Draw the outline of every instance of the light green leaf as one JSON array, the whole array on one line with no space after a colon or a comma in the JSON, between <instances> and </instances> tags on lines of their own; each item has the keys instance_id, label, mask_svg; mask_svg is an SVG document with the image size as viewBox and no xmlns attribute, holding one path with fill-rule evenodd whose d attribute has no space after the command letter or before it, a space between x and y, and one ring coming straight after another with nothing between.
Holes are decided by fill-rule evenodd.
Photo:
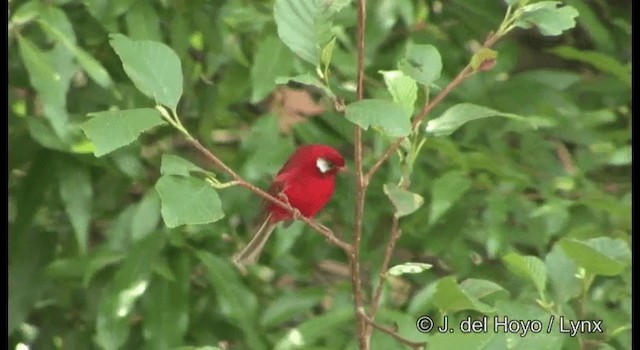
<instances>
[{"instance_id":1,"label":"light green leaf","mask_svg":"<svg viewBox=\"0 0 640 350\"><path fill-rule=\"evenodd\" d=\"M173 266L172 273L175 278L175 282L162 278L153 278L144 299L143 308L144 325L143 334L149 349L171 349L184 343L183 338L187 330L189 318L189 294L191 273L190 254L179 254L170 260Z\"/></svg>"},{"instance_id":2,"label":"light green leaf","mask_svg":"<svg viewBox=\"0 0 640 350\"><path fill-rule=\"evenodd\" d=\"M162 175L169 175L190 176L190 172L195 172L206 173L206 171L185 159L175 155L169 154L163 154L161 163L161 167L160 171Z\"/></svg>"},{"instance_id":3,"label":"light green leaf","mask_svg":"<svg viewBox=\"0 0 640 350\"><path fill-rule=\"evenodd\" d=\"M402 264L396 265L390 268L387 272L390 275L395 276L399 276L405 274L415 274L423 272L432 268L432 264L423 263L411 262L407 262Z\"/></svg>"},{"instance_id":4,"label":"light green leaf","mask_svg":"<svg viewBox=\"0 0 640 350\"><path fill-rule=\"evenodd\" d=\"M161 199L162 208L161 213L167 227L172 228L182 225L189 225L204 224L214 222L224 217L224 215L219 197L215 189L205 182L201 180L193 178L168 175L162 175L155 186Z\"/></svg>"},{"instance_id":5,"label":"light green leaf","mask_svg":"<svg viewBox=\"0 0 640 350\"><path fill-rule=\"evenodd\" d=\"M134 242L142 239L152 232L157 228L160 218L160 210L161 206L159 197L155 190L148 190L140 202L136 206L131 224L131 237Z\"/></svg>"},{"instance_id":6,"label":"light green leaf","mask_svg":"<svg viewBox=\"0 0 640 350\"><path fill-rule=\"evenodd\" d=\"M293 60L291 54L277 37L273 36L269 36L259 41L251 68L252 93L250 101L255 103L260 101L273 91L276 85L276 78L289 73L293 66Z\"/></svg>"},{"instance_id":7,"label":"light green leaf","mask_svg":"<svg viewBox=\"0 0 640 350\"><path fill-rule=\"evenodd\" d=\"M432 188L431 203L429 217L429 224L432 225L450 209L467 191L471 186L471 181L467 179L464 173L459 171L451 171L436 179L431 187Z\"/></svg>"},{"instance_id":8,"label":"light green leaf","mask_svg":"<svg viewBox=\"0 0 640 350\"><path fill-rule=\"evenodd\" d=\"M539 258L532 256L524 256L514 253L510 253L503 257L503 261L511 272L523 278L533 282L541 296L544 295L546 286L547 276L547 271L545 265Z\"/></svg>"},{"instance_id":9,"label":"light green leaf","mask_svg":"<svg viewBox=\"0 0 640 350\"><path fill-rule=\"evenodd\" d=\"M130 318L136 302L145 292L147 288L154 261L159 255L165 244L164 235L150 235L133 246L124 262L105 290L98 306L95 340L98 345L105 349L120 349L127 340L130 329Z\"/></svg>"},{"instance_id":10,"label":"light green leaf","mask_svg":"<svg viewBox=\"0 0 640 350\"><path fill-rule=\"evenodd\" d=\"M325 80L328 79L328 72L336 42L336 37L333 37L327 44L322 47L320 59L321 67Z\"/></svg>"},{"instance_id":11,"label":"light green leaf","mask_svg":"<svg viewBox=\"0 0 640 350\"><path fill-rule=\"evenodd\" d=\"M585 241L581 241L572 239L563 239L558 243L568 257L572 259L576 264L585 269L589 273L597 275L612 276L622 273L625 267L629 266L631 262L631 253L627 243L619 239L612 239L608 237L601 237Z\"/></svg>"},{"instance_id":12,"label":"light green leaf","mask_svg":"<svg viewBox=\"0 0 640 350\"><path fill-rule=\"evenodd\" d=\"M162 41L162 34L160 29L161 21L154 7L151 2L141 1L135 1L129 10L125 13L125 18L128 30L127 32L131 39L136 40L143 40Z\"/></svg>"},{"instance_id":13,"label":"light green leaf","mask_svg":"<svg viewBox=\"0 0 640 350\"><path fill-rule=\"evenodd\" d=\"M277 341L273 348L275 350L299 349L308 347L319 339L327 334L327 329L339 329L353 320L353 311L345 307L334 308L320 315L308 319L298 326L294 328L289 329L288 332Z\"/></svg>"},{"instance_id":14,"label":"light green leaf","mask_svg":"<svg viewBox=\"0 0 640 350\"><path fill-rule=\"evenodd\" d=\"M95 147L94 153L96 157L99 157L131 143L136 140L141 133L156 126L165 123L160 114L157 110L148 108L142 108L140 109L132 109L126 110L97 112L88 115L93 117L81 125L81 127L87 136L93 143Z\"/></svg>"},{"instance_id":15,"label":"light green leaf","mask_svg":"<svg viewBox=\"0 0 640 350\"><path fill-rule=\"evenodd\" d=\"M389 137L399 137L408 135L411 131L410 114L401 106L394 102L380 99L365 99L347 105L345 115L348 120L366 130L371 126L381 128Z\"/></svg>"},{"instance_id":16,"label":"light green leaf","mask_svg":"<svg viewBox=\"0 0 640 350\"><path fill-rule=\"evenodd\" d=\"M576 25L575 19L579 14L577 10L571 6L566 6L558 7L561 1L542 1L536 3L530 4L523 7L522 14L515 23L515 26L527 29L533 26L537 27L542 35L549 36L556 36L561 34L565 31L572 28Z\"/></svg>"},{"instance_id":17,"label":"light green leaf","mask_svg":"<svg viewBox=\"0 0 640 350\"><path fill-rule=\"evenodd\" d=\"M292 81L302 84L311 86L317 88L327 96L333 99L335 96L331 90L317 77L309 73L306 73L301 75L290 77L279 77L275 79L276 84L286 84Z\"/></svg>"},{"instance_id":18,"label":"light green leaf","mask_svg":"<svg viewBox=\"0 0 640 350\"><path fill-rule=\"evenodd\" d=\"M386 86L394 101L405 109L407 113L412 114L414 110L414 105L417 98L417 85L415 80L410 77L405 75L400 71L380 71L384 78Z\"/></svg>"},{"instance_id":19,"label":"light green leaf","mask_svg":"<svg viewBox=\"0 0 640 350\"><path fill-rule=\"evenodd\" d=\"M383 185L384 193L388 196L396 209L395 216L400 217L408 215L414 212L422 206L424 202L423 197L415 193L403 189L392 183Z\"/></svg>"},{"instance_id":20,"label":"light green leaf","mask_svg":"<svg viewBox=\"0 0 640 350\"><path fill-rule=\"evenodd\" d=\"M632 150L631 146L624 146L619 148L610 155L608 160L609 164L619 166L630 165L632 160Z\"/></svg>"},{"instance_id":21,"label":"light green leaf","mask_svg":"<svg viewBox=\"0 0 640 350\"><path fill-rule=\"evenodd\" d=\"M578 268L574 261L567 256L559 244L555 244L551 251L545 256L545 265L547 269L552 287L558 300L563 303L579 296L582 290L582 282L577 278Z\"/></svg>"},{"instance_id":22,"label":"light green leaf","mask_svg":"<svg viewBox=\"0 0 640 350\"><path fill-rule=\"evenodd\" d=\"M487 280L470 278L463 281L459 284L464 293L469 296L479 299L492 295L496 293L502 293L508 296L508 291L498 284L494 282Z\"/></svg>"},{"instance_id":23,"label":"light green leaf","mask_svg":"<svg viewBox=\"0 0 640 350\"><path fill-rule=\"evenodd\" d=\"M337 10L331 7L331 2L316 0L301 1L297 0L276 0L274 6L274 15L278 34L282 41L296 54L306 61L316 66L319 64L321 47L328 43L331 38L331 19Z\"/></svg>"},{"instance_id":24,"label":"light green leaf","mask_svg":"<svg viewBox=\"0 0 640 350\"><path fill-rule=\"evenodd\" d=\"M437 306L442 312L453 312L463 310L475 310L484 313L488 313L492 312L493 308L486 304L481 302L476 298L466 294L458 284L453 276L449 276L440 279L437 283L435 292L433 296L433 304Z\"/></svg>"},{"instance_id":25,"label":"light green leaf","mask_svg":"<svg viewBox=\"0 0 640 350\"><path fill-rule=\"evenodd\" d=\"M495 116L499 116L521 121L528 122L533 126L536 126L526 118L516 114L500 112L489 108L468 103L460 103L449 108L442 114L438 117L429 121L425 129L428 134L435 136L447 136L453 133L460 127L466 123L473 120Z\"/></svg>"},{"instance_id":26,"label":"light green leaf","mask_svg":"<svg viewBox=\"0 0 640 350\"><path fill-rule=\"evenodd\" d=\"M183 90L183 78L181 64L178 56L171 48L162 43L145 40L134 41L121 34L112 34L110 41L111 45L122 61L124 70L137 88L143 93L154 100L158 104L167 105L175 112Z\"/></svg>"},{"instance_id":27,"label":"light green leaf","mask_svg":"<svg viewBox=\"0 0 640 350\"><path fill-rule=\"evenodd\" d=\"M487 48L482 48L472 56L470 64L473 70L476 71L480 69L486 69L492 67L497 59L498 55L497 51L492 50Z\"/></svg>"},{"instance_id":28,"label":"light green leaf","mask_svg":"<svg viewBox=\"0 0 640 350\"><path fill-rule=\"evenodd\" d=\"M619 79L629 86L631 86L631 66L623 64L613 57L596 51L579 50L573 47L565 46L559 46L547 51L566 59L579 61L591 65L595 68L603 72L611 74Z\"/></svg>"},{"instance_id":29,"label":"light green leaf","mask_svg":"<svg viewBox=\"0 0 640 350\"><path fill-rule=\"evenodd\" d=\"M416 80L418 82L426 86L432 85L440 76L442 69L442 59L438 50L433 45L422 45L409 43L405 56L398 63L398 67L402 72Z\"/></svg>"},{"instance_id":30,"label":"light green leaf","mask_svg":"<svg viewBox=\"0 0 640 350\"><path fill-rule=\"evenodd\" d=\"M75 234L79 252L83 255L87 253L88 243L89 225L91 220L93 192L89 170L86 166L70 161L59 161L57 170L61 198Z\"/></svg>"}]
</instances>

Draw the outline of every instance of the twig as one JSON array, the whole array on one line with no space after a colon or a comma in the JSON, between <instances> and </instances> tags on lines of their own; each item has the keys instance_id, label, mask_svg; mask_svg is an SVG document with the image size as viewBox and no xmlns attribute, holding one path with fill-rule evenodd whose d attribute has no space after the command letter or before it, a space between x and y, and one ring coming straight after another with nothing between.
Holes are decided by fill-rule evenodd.
<instances>
[{"instance_id":1,"label":"twig","mask_svg":"<svg viewBox=\"0 0 640 350\"><path fill-rule=\"evenodd\" d=\"M392 329L393 328L383 326L376 323L370 318L366 315L363 314L362 316L367 323L372 327L385 333L390 335L395 339L404 344L407 345L413 349L426 349L426 342L415 342L405 338L397 334L396 330Z\"/></svg>"},{"instance_id":2,"label":"twig","mask_svg":"<svg viewBox=\"0 0 640 350\"><path fill-rule=\"evenodd\" d=\"M566 173L570 175L575 175L577 171L576 167L571 154L564 143L559 140L552 140L555 147L555 151Z\"/></svg>"},{"instance_id":3,"label":"twig","mask_svg":"<svg viewBox=\"0 0 640 350\"><path fill-rule=\"evenodd\" d=\"M359 257L362 232L362 223L367 182L364 182L362 161L363 159L362 148L362 129L357 125L354 130L354 140L355 174L357 186L356 193L356 201L354 218L355 222L353 241L349 255L348 253L356 320L358 341L360 350L367 350L370 348L369 339L367 336L367 328L365 320L363 295L361 282ZM365 38L364 40L366 17L366 0L358 0L357 27L357 99L361 101L364 97L364 82Z\"/></svg>"},{"instance_id":4,"label":"twig","mask_svg":"<svg viewBox=\"0 0 640 350\"><path fill-rule=\"evenodd\" d=\"M383 289L385 280L392 254L395 248L395 244L401 235L401 231L399 228L399 218L396 216L394 216L391 229L389 240L385 249L384 257L379 276L380 279L376 288L371 304L369 315L372 320L375 320L376 315ZM369 332L372 329L368 329Z\"/></svg>"},{"instance_id":5,"label":"twig","mask_svg":"<svg viewBox=\"0 0 640 350\"><path fill-rule=\"evenodd\" d=\"M266 200L271 202L295 214L296 210L287 203L271 195L245 180L238 174L230 168L216 156L200 143L199 141L192 137L187 136L188 142L197 149L212 162L235 180L238 185L248 189ZM301 220L325 237L328 241L344 250L348 254L351 250L351 246L337 237L335 235L331 230L312 219L300 215L299 219Z\"/></svg>"}]
</instances>

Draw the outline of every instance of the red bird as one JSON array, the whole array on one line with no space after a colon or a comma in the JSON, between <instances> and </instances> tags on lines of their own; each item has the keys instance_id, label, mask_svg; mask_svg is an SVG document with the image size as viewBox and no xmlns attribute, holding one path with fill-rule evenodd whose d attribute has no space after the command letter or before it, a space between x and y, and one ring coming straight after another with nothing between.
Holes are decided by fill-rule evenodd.
<instances>
[{"instance_id":1,"label":"red bird","mask_svg":"<svg viewBox=\"0 0 640 350\"><path fill-rule=\"evenodd\" d=\"M306 217L310 218L316 215L328 202L334 193L336 173L344 167L344 159L336 150L329 146L318 144L299 146L295 152L288 160L278 173L271 186L269 192L276 197L288 203ZM245 248L234 256L233 260L241 269L246 265L256 263L266 242L278 223L282 221L289 222L294 219L294 215L286 209L273 203L268 202L263 209L263 223Z\"/></svg>"}]
</instances>

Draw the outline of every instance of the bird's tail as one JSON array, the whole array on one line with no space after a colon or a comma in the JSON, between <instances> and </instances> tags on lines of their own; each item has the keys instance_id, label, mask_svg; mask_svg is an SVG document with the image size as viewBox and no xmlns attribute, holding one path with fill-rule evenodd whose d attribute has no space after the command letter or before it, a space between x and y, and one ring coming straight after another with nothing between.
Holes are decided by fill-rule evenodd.
<instances>
[{"instance_id":1,"label":"bird's tail","mask_svg":"<svg viewBox=\"0 0 640 350\"><path fill-rule=\"evenodd\" d=\"M258 260L265 244L277 225L277 222L272 222L271 219L272 214L268 214L259 228L249 243L239 252L232 257L233 261L240 270L243 271L245 266L255 264Z\"/></svg>"}]
</instances>

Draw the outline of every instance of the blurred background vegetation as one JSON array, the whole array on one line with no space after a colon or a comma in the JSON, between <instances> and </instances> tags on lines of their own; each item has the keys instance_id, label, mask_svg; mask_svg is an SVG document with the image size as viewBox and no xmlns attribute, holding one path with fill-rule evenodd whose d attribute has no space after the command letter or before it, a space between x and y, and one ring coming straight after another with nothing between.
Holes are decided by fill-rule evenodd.
<instances>
[{"instance_id":1,"label":"blurred background vegetation","mask_svg":"<svg viewBox=\"0 0 640 350\"><path fill-rule=\"evenodd\" d=\"M300 84L276 85L273 78L313 72L313 68L295 55L278 39L271 0L147 0L9 0L9 347L41 349L189 349L218 347L222 349L356 349L351 289L344 254L300 222L277 230L256 270L241 278L228 260L249 238L261 201L243 188L219 190L225 217L213 224L165 228L155 187L163 153L177 154L207 169L215 170L173 130L158 127L130 145L98 159L79 126L91 112L153 106L153 102L133 87L109 41L109 33L124 33L132 39L164 42L178 54L183 68L184 90L178 109L187 130L244 177L264 188L297 144L326 143L341 150L352 169L352 125L317 91ZM429 120L456 103L467 102L544 121L538 129L504 118L489 118L469 123L449 137L428 138L411 176L411 190L425 198L425 205L401 221L402 234L391 264L413 261L433 264L431 271L387 280L378 321L397 325L400 335L429 342L430 348L631 349L631 272L629 244L631 239L631 0L564 0L579 11L576 27L560 36L544 37L535 29L517 29L493 48L500 54L494 69L470 77L428 116ZM473 51L501 21L507 8L503 0L369 0L366 34L366 90L369 97L388 97L380 71L395 69L409 42L435 45L442 55L443 71L436 85L443 88L466 64ZM483 314L548 321L550 315L603 321L603 332L574 338L555 332L522 337L508 334L463 335L419 334L414 323L420 315L445 316L458 320ZM381 186L399 181L402 167L394 156L374 178L366 197L362 256L364 288L369 295L376 283L394 209ZM332 33L338 38L331 67L332 89L349 103L355 100L356 55L355 46L356 9L353 3L338 13ZM352 228L355 184L349 173L339 177L335 197L317 219L348 239ZM463 286L471 278L493 282L481 305L443 305L446 283ZM537 257L545 271L543 282L504 266L508 254ZM370 166L391 141L378 132L365 132L365 166ZM403 349L392 337L375 332L373 349Z\"/></svg>"}]
</instances>

